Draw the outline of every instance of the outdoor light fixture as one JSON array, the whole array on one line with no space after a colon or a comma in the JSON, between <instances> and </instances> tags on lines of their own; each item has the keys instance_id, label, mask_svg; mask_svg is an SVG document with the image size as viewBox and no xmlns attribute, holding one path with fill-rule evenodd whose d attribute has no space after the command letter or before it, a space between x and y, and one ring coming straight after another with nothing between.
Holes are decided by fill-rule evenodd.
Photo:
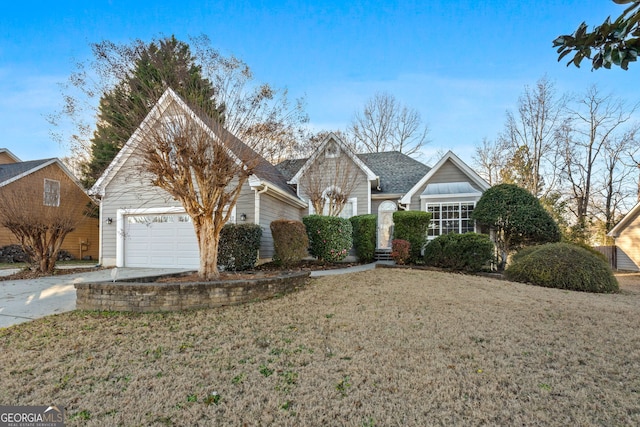
<instances>
[{"instance_id":1,"label":"outdoor light fixture","mask_svg":"<svg viewBox=\"0 0 640 427\"><path fill-rule=\"evenodd\" d=\"M113 221L112 218L108 217L110 218L107 218L106 223L108 224L112 224Z\"/></svg>"},{"instance_id":2,"label":"outdoor light fixture","mask_svg":"<svg viewBox=\"0 0 640 427\"><path fill-rule=\"evenodd\" d=\"M240 220L242 221L246 221L247 219L247 215L245 213L241 213L240 216Z\"/></svg>"}]
</instances>

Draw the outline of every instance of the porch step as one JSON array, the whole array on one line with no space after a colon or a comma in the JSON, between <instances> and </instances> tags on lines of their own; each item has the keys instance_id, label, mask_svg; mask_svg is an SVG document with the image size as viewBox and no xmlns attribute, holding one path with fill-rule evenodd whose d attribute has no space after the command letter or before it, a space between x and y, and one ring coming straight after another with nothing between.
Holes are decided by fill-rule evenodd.
<instances>
[{"instance_id":1,"label":"porch step","mask_svg":"<svg viewBox=\"0 0 640 427\"><path fill-rule=\"evenodd\" d=\"M375 252L375 260L378 261L391 261L393 260L391 256L391 249L376 249Z\"/></svg>"}]
</instances>

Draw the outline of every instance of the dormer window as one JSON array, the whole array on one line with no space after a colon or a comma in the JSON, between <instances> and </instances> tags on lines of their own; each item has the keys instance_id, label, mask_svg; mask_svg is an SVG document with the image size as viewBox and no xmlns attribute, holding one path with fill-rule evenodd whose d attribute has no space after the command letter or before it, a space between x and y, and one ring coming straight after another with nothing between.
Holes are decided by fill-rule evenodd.
<instances>
[{"instance_id":1,"label":"dormer window","mask_svg":"<svg viewBox=\"0 0 640 427\"><path fill-rule=\"evenodd\" d=\"M330 158L334 158L339 157L340 151L338 146L334 141L330 141L332 142L328 143L325 149L325 157Z\"/></svg>"}]
</instances>

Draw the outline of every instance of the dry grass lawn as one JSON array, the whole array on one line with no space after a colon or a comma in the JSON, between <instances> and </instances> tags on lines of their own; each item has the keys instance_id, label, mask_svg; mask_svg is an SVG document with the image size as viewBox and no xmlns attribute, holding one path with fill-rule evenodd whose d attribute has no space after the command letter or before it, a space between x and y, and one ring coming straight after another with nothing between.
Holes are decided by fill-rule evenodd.
<instances>
[{"instance_id":1,"label":"dry grass lawn","mask_svg":"<svg viewBox=\"0 0 640 427\"><path fill-rule=\"evenodd\" d=\"M0 330L0 403L18 405L58 404L67 408L67 426L227 425L332 426L521 425L640 425L640 279L636 276L621 277L623 292L612 296L555 290L484 278L427 271L380 269L363 273L314 279L299 292L277 299L221 309L167 314L131 314L76 312L51 317Z\"/></svg>"}]
</instances>

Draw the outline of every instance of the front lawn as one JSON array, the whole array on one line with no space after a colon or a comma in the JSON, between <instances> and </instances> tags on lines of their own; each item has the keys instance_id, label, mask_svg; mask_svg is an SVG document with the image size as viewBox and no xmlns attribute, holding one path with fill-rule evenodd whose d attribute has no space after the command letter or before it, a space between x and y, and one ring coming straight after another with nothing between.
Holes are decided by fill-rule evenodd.
<instances>
[{"instance_id":1,"label":"front lawn","mask_svg":"<svg viewBox=\"0 0 640 427\"><path fill-rule=\"evenodd\" d=\"M636 276L623 277L620 294L590 294L543 288L485 278L417 270L379 269L355 274L314 279L301 291L276 299L239 306L183 313L153 314L74 312L0 329L0 402L5 405L62 405L67 409L67 425L319 425L375 426L398 425L639 425L640 419L640 291Z\"/></svg>"}]
</instances>

